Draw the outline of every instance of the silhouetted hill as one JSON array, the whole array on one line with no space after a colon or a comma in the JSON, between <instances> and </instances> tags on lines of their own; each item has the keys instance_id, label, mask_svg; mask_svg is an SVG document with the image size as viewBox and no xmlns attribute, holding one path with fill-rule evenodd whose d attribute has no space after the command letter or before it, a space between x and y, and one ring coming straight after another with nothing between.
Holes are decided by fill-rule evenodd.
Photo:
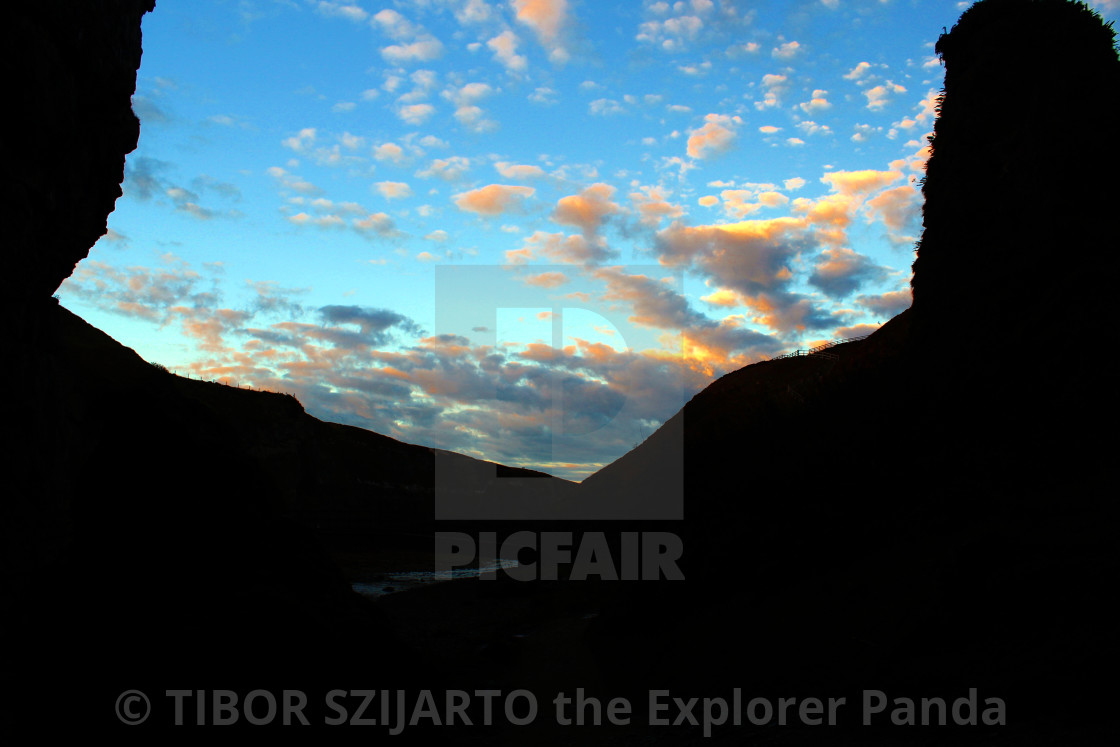
<instances>
[{"instance_id":1,"label":"silhouetted hill","mask_svg":"<svg viewBox=\"0 0 1120 747\"><path fill-rule=\"evenodd\" d=\"M1110 536L1118 515L1110 492L1113 440L1106 433L1119 411L1109 366L1097 345L1107 339L1114 300L1098 282L1111 283L1115 267L1109 206L1120 201L1116 183L1093 178L1114 116L1117 66L1112 30L1083 5L1053 0L982 0L937 44L946 66L946 85L926 182L925 225L914 276L915 304L867 339L833 348L836 359L810 356L758 363L723 377L698 395L644 444L581 483L581 501L645 494L679 478L674 458L684 444L684 521L643 526L677 531L685 538L685 583L602 584L596 601L600 614L572 647L593 657L605 691L639 693L654 685L697 694L734 686L768 692L850 692L877 686L922 697L976 688L1006 698L1021 728L1005 733L1013 743L1034 744L1056 737L1095 743L1115 729L1105 716L1109 695L1096 685L1110 678L1117 647L1103 590L1116 584L1118 559ZM386 604L393 614L404 615L452 589L431 589L426 599L404 595ZM515 658L508 671L533 671L532 660ZM526 626L527 635L550 635L548 626ZM768 734L777 744L807 736ZM954 732L943 743L962 743L971 737Z\"/></svg>"},{"instance_id":2,"label":"silhouetted hill","mask_svg":"<svg viewBox=\"0 0 1120 747\"><path fill-rule=\"evenodd\" d=\"M106 229L106 218L120 192L125 154L135 147L139 125L129 106L141 53L140 20L153 3L134 0L101 0L79 3L46 2L18 5L4 24L9 101L20 116L31 117L22 142L5 161L5 193L13 260L3 303L8 331L2 416L8 438L3 459L7 483L0 505L0 635L4 648L0 680L0 732L15 739L18 730L92 732L117 725L112 701L127 688L161 692L171 685L226 687L283 681L301 688L329 674L361 673L364 687L405 686L437 664L401 643L374 604L354 593L338 561L362 568L388 553L420 552L430 565L435 451L308 416L293 397L184 379L160 370L58 305L50 295ZM447 454L466 490L481 490L498 475L541 478L539 474ZM396 544L379 541L386 534L405 538Z\"/></svg>"},{"instance_id":3,"label":"silhouetted hill","mask_svg":"<svg viewBox=\"0 0 1120 747\"><path fill-rule=\"evenodd\" d=\"M1114 111L1120 71L1111 31L1085 6L1066 2L985 0L970 8L936 46L946 65L946 85L925 185L925 227L914 269L914 306L864 341L838 347L836 361L799 358L756 364L717 380L679 413L684 428L686 572L692 576L674 604L638 588L603 623L606 650L635 647L615 665L633 671L645 665L639 650L665 638L686 642L655 670L698 681L708 675L700 661L738 662L738 670L792 684L876 681L921 688L983 681L1041 709L1033 716L1068 716L1096 697L1088 684L1106 673L1098 657L1115 649L1099 590L1116 579L1117 561L1103 526L1115 526L1115 502L1102 494L1113 457L1096 424L1113 421L1118 411L1106 363L1084 346L1106 336L1113 301L1082 272L1090 265L1109 283L1115 266L1107 208L1120 197L1115 185L1090 178L1100 165L1094 154ZM585 488L609 493L626 485L656 485L661 478L658 436L584 482ZM659 630L642 639L631 632L653 618ZM1040 185L1055 185L1041 201Z\"/></svg>"}]
</instances>

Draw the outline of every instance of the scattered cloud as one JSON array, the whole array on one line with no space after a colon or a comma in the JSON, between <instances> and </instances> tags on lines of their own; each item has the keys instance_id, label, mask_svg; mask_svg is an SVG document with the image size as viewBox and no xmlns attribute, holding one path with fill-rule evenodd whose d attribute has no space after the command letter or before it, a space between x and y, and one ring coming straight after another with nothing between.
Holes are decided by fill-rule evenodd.
<instances>
[{"instance_id":1,"label":"scattered cloud","mask_svg":"<svg viewBox=\"0 0 1120 747\"><path fill-rule=\"evenodd\" d=\"M735 137L735 128L743 121L737 116L732 116L712 113L705 116L705 124L699 128L691 132L687 142L686 152L692 159L706 159L723 153L729 150Z\"/></svg>"},{"instance_id":2,"label":"scattered cloud","mask_svg":"<svg viewBox=\"0 0 1120 747\"><path fill-rule=\"evenodd\" d=\"M535 193L535 189L530 187L510 185L492 184L484 187L455 195L454 202L462 210L488 216L498 215L518 208L524 198L530 197Z\"/></svg>"}]
</instances>

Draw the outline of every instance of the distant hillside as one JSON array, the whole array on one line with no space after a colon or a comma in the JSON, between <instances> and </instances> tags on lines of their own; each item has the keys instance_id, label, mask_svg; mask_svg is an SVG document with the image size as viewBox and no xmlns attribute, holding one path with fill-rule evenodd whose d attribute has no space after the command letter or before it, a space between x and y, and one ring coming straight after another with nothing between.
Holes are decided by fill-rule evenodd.
<instances>
[{"instance_id":1,"label":"distant hillside","mask_svg":"<svg viewBox=\"0 0 1120 747\"><path fill-rule=\"evenodd\" d=\"M255 492L281 515L323 530L324 536L337 532L374 532L382 534L431 531L433 516L436 449L409 444L360 428L321 421L307 414L297 399L290 395L242 388L174 375L147 363L132 351L61 307L56 308L58 370L66 372L66 387L84 401L146 400L155 403L144 424L136 424L158 440L173 430L176 437L193 442L196 449L218 451L241 474L254 476ZM483 492L494 480L528 476L568 484L537 471L509 467L441 451L455 465L464 484ZM222 434L219 438L201 430L201 422ZM430 536L422 544L430 555Z\"/></svg>"}]
</instances>

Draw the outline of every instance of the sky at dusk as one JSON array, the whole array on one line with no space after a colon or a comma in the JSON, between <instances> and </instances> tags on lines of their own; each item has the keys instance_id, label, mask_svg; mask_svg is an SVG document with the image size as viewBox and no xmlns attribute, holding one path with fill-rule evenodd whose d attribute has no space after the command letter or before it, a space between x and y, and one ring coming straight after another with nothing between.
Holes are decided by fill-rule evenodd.
<instances>
[{"instance_id":1,"label":"sky at dusk","mask_svg":"<svg viewBox=\"0 0 1120 747\"><path fill-rule=\"evenodd\" d=\"M144 356L182 374L293 393L311 414L402 439L579 480L627 452L715 378L753 362L821 341L866 334L909 306L910 265L920 228L920 184L943 71L932 45L969 4L938 0L643 1L535 0L400 0L396 2L280 0L161 0L143 22L144 53L132 105L143 125L109 229L59 292L62 304ZM1108 21L1120 17L1120 0L1093 4Z\"/></svg>"}]
</instances>

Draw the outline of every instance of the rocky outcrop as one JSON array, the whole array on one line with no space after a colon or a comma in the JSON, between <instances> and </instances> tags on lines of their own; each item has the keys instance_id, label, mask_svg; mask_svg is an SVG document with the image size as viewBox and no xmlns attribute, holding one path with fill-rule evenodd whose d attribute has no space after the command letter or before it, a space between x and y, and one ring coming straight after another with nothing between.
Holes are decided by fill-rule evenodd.
<instances>
[{"instance_id":1,"label":"rocky outcrop","mask_svg":"<svg viewBox=\"0 0 1120 747\"><path fill-rule=\"evenodd\" d=\"M955 343L1008 344L1054 329L1074 344L1086 340L1084 318L1101 309L1115 275L1114 191L1102 186L1113 181L1102 155L1115 139L1115 123L1120 115L1120 68L1112 28L1085 4L1056 0L985 0L970 7L935 46L945 65L945 84L924 183L924 229L913 267L914 317L922 334L955 337Z\"/></svg>"},{"instance_id":2,"label":"rocky outcrop","mask_svg":"<svg viewBox=\"0 0 1120 747\"><path fill-rule=\"evenodd\" d=\"M1088 683L1105 674L1095 652L1115 647L1098 589L1116 583L1117 559L1104 528L1116 526L1116 507L1099 486L1112 483L1113 443L1098 432L1120 415L1111 368L1097 346L1110 335L1116 258L1110 224L1120 194L1099 155L1114 136L1120 75L1111 29L1083 5L1055 0L981 0L937 44L946 65L946 87L926 179L925 229L914 268L914 305L866 340L835 348L836 362L799 358L759 363L728 375L698 395L683 409L685 472L684 571L688 579L667 605L664 589L613 590L598 625L606 671L641 672L631 681L713 682L712 662L726 668L726 683L749 679L791 687L856 688L871 680L926 691L984 681L1016 698L1023 719L1047 717L1061 723L1094 718ZM655 437L582 484L603 494L666 482L664 465L682 444L660 444ZM670 651L649 665L648 651Z\"/></svg>"},{"instance_id":3,"label":"rocky outcrop","mask_svg":"<svg viewBox=\"0 0 1120 747\"><path fill-rule=\"evenodd\" d=\"M121 193L125 155L136 147L140 125L130 106L141 58L141 17L154 8L154 0L84 0L80 2L44 0L18 4L6 12L4 21L5 101L9 121L17 124L20 133L9 142L4 156L3 203L11 218L6 222L9 290L15 301L51 295L100 237L106 233L106 219Z\"/></svg>"}]
</instances>

